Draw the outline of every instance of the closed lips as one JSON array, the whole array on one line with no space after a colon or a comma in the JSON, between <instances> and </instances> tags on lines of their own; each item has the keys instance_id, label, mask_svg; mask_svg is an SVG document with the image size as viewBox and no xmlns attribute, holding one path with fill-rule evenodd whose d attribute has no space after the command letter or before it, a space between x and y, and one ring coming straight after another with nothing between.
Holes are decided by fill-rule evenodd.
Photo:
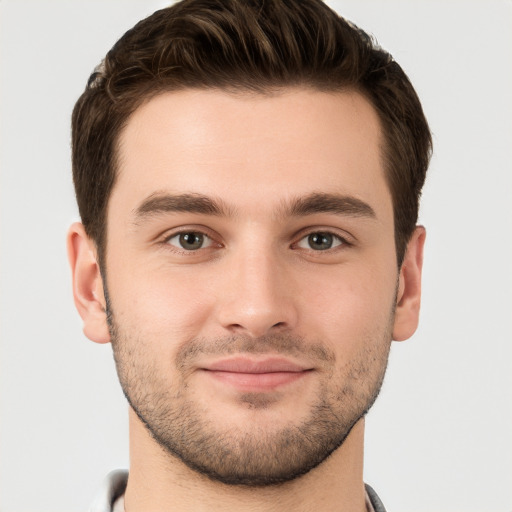
<instances>
[{"instance_id":1,"label":"closed lips","mask_svg":"<svg viewBox=\"0 0 512 512\"><path fill-rule=\"evenodd\" d=\"M215 362L206 366L204 369L209 371L253 374L276 373L297 373L313 369L296 364L286 359L278 358L272 358L261 360L255 360L247 358L233 358Z\"/></svg>"}]
</instances>

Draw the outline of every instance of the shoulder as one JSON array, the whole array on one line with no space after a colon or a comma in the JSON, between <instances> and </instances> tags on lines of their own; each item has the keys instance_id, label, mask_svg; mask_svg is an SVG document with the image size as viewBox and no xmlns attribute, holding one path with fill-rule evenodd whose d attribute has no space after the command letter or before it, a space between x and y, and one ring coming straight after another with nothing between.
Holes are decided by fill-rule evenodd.
<instances>
[{"instance_id":1,"label":"shoulder","mask_svg":"<svg viewBox=\"0 0 512 512\"><path fill-rule=\"evenodd\" d=\"M128 470L116 470L111 472L110 472L104 480L100 488L96 497L88 511L89 512L113 512L113 506L115 502L119 497L123 496L126 488L128 477Z\"/></svg>"}]
</instances>

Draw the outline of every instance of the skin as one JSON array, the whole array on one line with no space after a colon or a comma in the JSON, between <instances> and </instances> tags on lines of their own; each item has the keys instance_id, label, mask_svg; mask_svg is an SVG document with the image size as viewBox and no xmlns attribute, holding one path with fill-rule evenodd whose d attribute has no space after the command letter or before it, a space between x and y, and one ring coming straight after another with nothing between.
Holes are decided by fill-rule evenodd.
<instances>
[{"instance_id":1,"label":"skin","mask_svg":"<svg viewBox=\"0 0 512 512\"><path fill-rule=\"evenodd\" d=\"M117 336L113 339L105 311L105 287L98 266L95 246L79 223L72 225L68 238L75 302L84 322L84 333L98 344L113 341L121 382L145 404L159 392L166 403L180 396L194 407L217 434L228 434L237 450L241 432L261 437L278 435L283 429L304 424L321 396L327 398L337 414L353 414L355 424L339 449L306 474L279 485L261 487L233 486L206 478L163 449L130 407L130 475L125 501L127 512L161 510L171 502L174 510L365 510L362 474L364 419L359 417L374 391L378 391L385 368L391 339L405 340L415 332L419 315L424 228L416 227L400 270L396 265L392 201L381 160L382 135L377 115L369 103L356 92L329 93L292 88L273 95L235 95L222 91L189 90L162 94L143 105L132 116L120 137L120 170L109 202L105 272ZM249 386L240 376L209 371L217 361L240 355L257 362L278 356L304 368L299 378L266 386L259 377ZM204 195L225 207L225 215L185 211L156 211L155 199L186 194ZM313 193L341 196L369 209L295 212L289 206ZM206 234L206 243L197 250L187 250L180 246L179 230ZM308 236L313 233L333 234L333 248L319 251ZM301 341L295 353L279 343L281 339ZM352 400L334 398L348 388ZM198 349L187 358L180 358L192 345ZM228 352L226 341L231 341L235 354ZM318 357L320 347L329 358Z\"/></svg>"}]
</instances>

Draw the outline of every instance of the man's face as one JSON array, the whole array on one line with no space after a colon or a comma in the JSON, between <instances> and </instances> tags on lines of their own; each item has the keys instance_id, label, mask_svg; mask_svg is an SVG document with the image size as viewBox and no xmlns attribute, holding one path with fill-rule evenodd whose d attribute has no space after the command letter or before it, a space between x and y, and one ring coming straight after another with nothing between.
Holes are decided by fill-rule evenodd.
<instances>
[{"instance_id":1,"label":"man's face","mask_svg":"<svg viewBox=\"0 0 512 512\"><path fill-rule=\"evenodd\" d=\"M398 276L395 251L392 200L386 184L380 151L381 137L378 117L368 102L356 93L329 94L305 90L288 90L272 96L189 90L160 95L136 110L121 135L119 173L108 207L106 274L109 301L111 336L121 384L134 410L161 446L192 468L226 483L262 485L293 479L321 463L342 441L374 401L382 382L392 336Z\"/></svg>"}]
</instances>

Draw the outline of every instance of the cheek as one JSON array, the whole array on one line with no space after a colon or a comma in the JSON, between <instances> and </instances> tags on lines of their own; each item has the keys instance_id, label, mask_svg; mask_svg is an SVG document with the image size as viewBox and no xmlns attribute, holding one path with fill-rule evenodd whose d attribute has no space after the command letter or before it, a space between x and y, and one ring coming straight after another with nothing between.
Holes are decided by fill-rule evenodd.
<instances>
[{"instance_id":1,"label":"cheek","mask_svg":"<svg viewBox=\"0 0 512 512\"><path fill-rule=\"evenodd\" d=\"M132 275L128 281L113 283L111 297L115 297L112 305L117 318L123 319L124 325L148 339L155 340L183 341L197 336L200 326L208 316L210 308L206 295L207 287L205 283L195 279L188 279L186 275L167 275L162 272L154 272L143 275Z\"/></svg>"},{"instance_id":2,"label":"cheek","mask_svg":"<svg viewBox=\"0 0 512 512\"><path fill-rule=\"evenodd\" d=\"M386 272L377 266L372 269L368 267L359 271L354 268L349 271L344 271L324 281L324 285L315 293L308 294L302 308L304 313L308 318L309 327L315 326L317 332L325 338L332 340L338 345L348 346L352 342L357 342L363 339L373 338L384 330L388 329L395 296L396 282L396 268Z\"/></svg>"}]
</instances>

